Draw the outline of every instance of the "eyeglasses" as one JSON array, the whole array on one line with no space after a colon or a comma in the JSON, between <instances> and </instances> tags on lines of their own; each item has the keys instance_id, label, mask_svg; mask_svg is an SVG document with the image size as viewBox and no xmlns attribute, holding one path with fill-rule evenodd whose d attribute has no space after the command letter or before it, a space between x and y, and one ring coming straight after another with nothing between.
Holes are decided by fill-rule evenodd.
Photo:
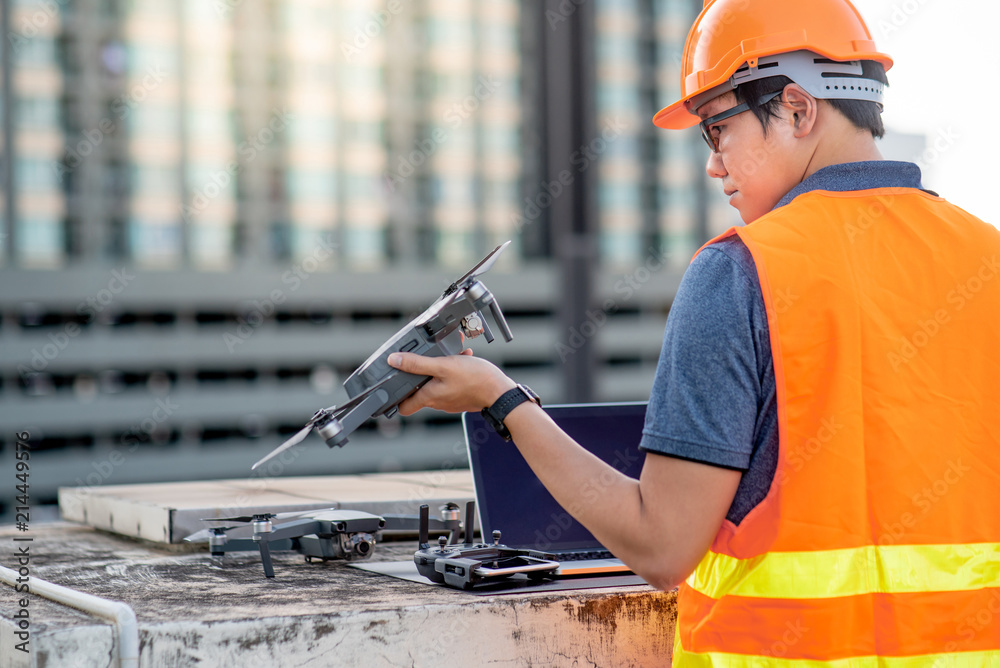
<instances>
[{"instance_id":1,"label":"eyeglasses","mask_svg":"<svg viewBox=\"0 0 1000 668\"><path fill-rule=\"evenodd\" d=\"M700 124L701 133L704 139L713 153L719 153L718 139L712 135L710 127L714 124L749 110L751 106L745 102L704 120ZM756 102L754 106L760 106L770 101L781 94L781 90L762 95Z\"/></svg>"}]
</instances>

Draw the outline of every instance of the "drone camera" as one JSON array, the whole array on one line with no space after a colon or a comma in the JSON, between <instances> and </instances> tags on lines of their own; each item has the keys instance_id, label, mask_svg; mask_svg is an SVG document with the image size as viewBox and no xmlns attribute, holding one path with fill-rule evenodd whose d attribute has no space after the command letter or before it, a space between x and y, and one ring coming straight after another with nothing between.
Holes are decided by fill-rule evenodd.
<instances>
[{"instance_id":1,"label":"drone camera","mask_svg":"<svg viewBox=\"0 0 1000 668\"><path fill-rule=\"evenodd\" d=\"M468 316L461 321L462 331L466 338L473 339L485 333L484 322L479 316L477 312Z\"/></svg>"},{"instance_id":2,"label":"drone camera","mask_svg":"<svg viewBox=\"0 0 1000 668\"><path fill-rule=\"evenodd\" d=\"M337 537L338 557L348 561L353 560L361 560L369 558L373 553L376 540L372 534L361 532L355 533L340 533Z\"/></svg>"},{"instance_id":3,"label":"drone camera","mask_svg":"<svg viewBox=\"0 0 1000 668\"><path fill-rule=\"evenodd\" d=\"M364 541L360 541L355 544L355 550L360 556L364 557L368 556L371 551L372 547L372 542L366 540Z\"/></svg>"}]
</instances>

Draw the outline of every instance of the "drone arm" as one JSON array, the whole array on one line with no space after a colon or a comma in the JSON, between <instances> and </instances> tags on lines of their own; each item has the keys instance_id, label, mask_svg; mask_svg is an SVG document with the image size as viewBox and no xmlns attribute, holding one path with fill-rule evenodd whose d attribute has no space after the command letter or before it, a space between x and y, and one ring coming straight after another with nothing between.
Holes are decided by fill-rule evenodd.
<instances>
[{"instance_id":1,"label":"drone arm","mask_svg":"<svg viewBox=\"0 0 1000 668\"><path fill-rule=\"evenodd\" d=\"M271 542L288 538L297 538L301 536L316 533L320 531L321 525L319 521L314 519L301 519L277 525L273 531L265 534L260 534L262 542Z\"/></svg>"},{"instance_id":2,"label":"drone arm","mask_svg":"<svg viewBox=\"0 0 1000 668\"><path fill-rule=\"evenodd\" d=\"M357 405L345 413L337 420L340 429L327 431L325 426L320 428L319 432L329 447L342 446L347 443L347 436L353 432L389 400L389 394L383 389L378 389L370 394Z\"/></svg>"}]
</instances>

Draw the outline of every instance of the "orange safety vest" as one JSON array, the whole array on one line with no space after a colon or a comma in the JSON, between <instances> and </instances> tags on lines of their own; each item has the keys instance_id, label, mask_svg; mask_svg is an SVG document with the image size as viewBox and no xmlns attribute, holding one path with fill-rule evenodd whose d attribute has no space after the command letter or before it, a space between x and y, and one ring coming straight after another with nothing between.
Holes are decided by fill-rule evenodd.
<instances>
[{"instance_id":1,"label":"orange safety vest","mask_svg":"<svg viewBox=\"0 0 1000 668\"><path fill-rule=\"evenodd\" d=\"M779 458L769 494L739 524L725 520L709 552L680 589L674 665L760 665L855 666L1000 665L1000 231L941 199L912 188L883 188L864 191L806 193L748 226L724 233L741 237L755 260L768 319L777 395Z\"/></svg>"}]
</instances>

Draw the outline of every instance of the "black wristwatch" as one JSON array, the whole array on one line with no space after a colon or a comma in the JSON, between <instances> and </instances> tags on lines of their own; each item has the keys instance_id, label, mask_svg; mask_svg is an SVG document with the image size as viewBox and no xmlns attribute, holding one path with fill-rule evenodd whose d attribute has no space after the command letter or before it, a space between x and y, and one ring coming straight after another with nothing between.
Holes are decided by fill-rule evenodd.
<instances>
[{"instance_id":1,"label":"black wristwatch","mask_svg":"<svg viewBox=\"0 0 1000 668\"><path fill-rule=\"evenodd\" d=\"M540 397L526 385L518 384L517 386L501 395L492 406L481 410L481 414L488 424L506 441L512 441L510 433L504 423L504 418L517 406L526 401L532 401L541 407Z\"/></svg>"}]
</instances>

